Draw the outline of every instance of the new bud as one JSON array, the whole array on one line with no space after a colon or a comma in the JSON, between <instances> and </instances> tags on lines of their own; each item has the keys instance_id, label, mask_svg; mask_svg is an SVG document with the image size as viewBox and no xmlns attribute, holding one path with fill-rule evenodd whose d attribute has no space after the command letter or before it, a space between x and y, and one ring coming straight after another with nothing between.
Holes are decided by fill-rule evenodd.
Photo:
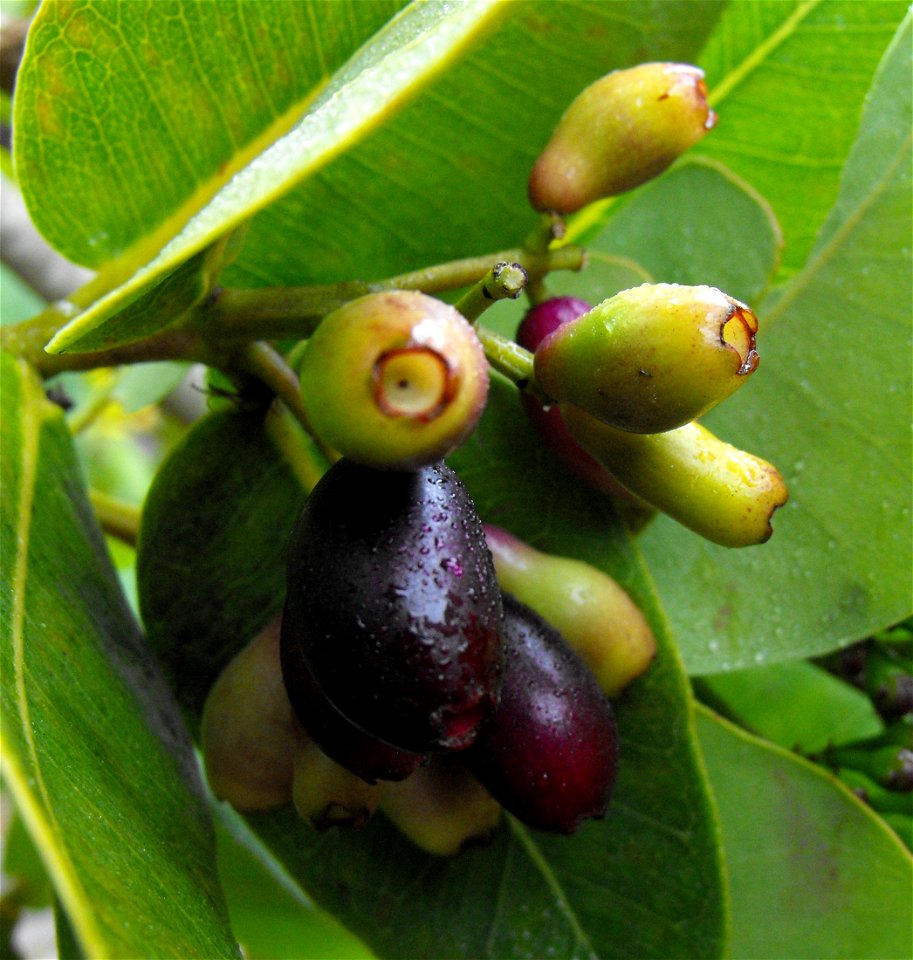
<instances>
[{"instance_id":1,"label":"new bud","mask_svg":"<svg viewBox=\"0 0 913 960\"><path fill-rule=\"evenodd\" d=\"M425 852L441 856L452 856L471 846L484 843L490 839L500 820L501 806L475 778L458 762L445 757L434 757L428 766L419 768L406 781L382 784L380 798L380 809L408 839Z\"/></svg>"},{"instance_id":2,"label":"new bud","mask_svg":"<svg viewBox=\"0 0 913 960\"><path fill-rule=\"evenodd\" d=\"M759 364L754 342L758 327L757 318L748 307L713 287L670 284L646 284L617 294L546 337L535 352L535 377L544 392L559 402L574 404L612 427L639 433L658 433L676 428L698 417L739 388Z\"/></svg>"},{"instance_id":3,"label":"new bud","mask_svg":"<svg viewBox=\"0 0 913 960\"><path fill-rule=\"evenodd\" d=\"M642 613L623 589L607 574L582 561L543 553L498 527L486 525L485 529L500 587L531 608L558 631L586 664L608 696L614 696L650 666L656 652L655 639Z\"/></svg>"},{"instance_id":4,"label":"new bud","mask_svg":"<svg viewBox=\"0 0 913 960\"><path fill-rule=\"evenodd\" d=\"M300 369L303 403L313 429L325 442L351 460L379 468L407 470L438 461L458 446L473 430L484 407L488 388L488 366L482 347L471 325L451 306L417 291L393 291L362 296L325 317L305 349Z\"/></svg>"},{"instance_id":5,"label":"new bud","mask_svg":"<svg viewBox=\"0 0 913 960\"><path fill-rule=\"evenodd\" d=\"M788 495L784 481L775 467L763 460L722 441L700 425L692 423L665 433L646 435L614 429L572 406L562 407L564 419L572 435L633 493L707 539L725 546L745 546L765 542L772 535L771 518L775 510L786 502Z\"/></svg>"},{"instance_id":6,"label":"new bud","mask_svg":"<svg viewBox=\"0 0 913 960\"><path fill-rule=\"evenodd\" d=\"M601 198L621 194L657 176L716 125L716 116L708 106L703 71L693 66L673 63L647 63L630 69L614 71L586 88L569 106L530 173L528 191L534 209L571 213Z\"/></svg>"},{"instance_id":7,"label":"new bud","mask_svg":"<svg viewBox=\"0 0 913 960\"><path fill-rule=\"evenodd\" d=\"M271 624L234 657L220 675L208 694L202 716L201 745L208 782L214 794L241 812L268 810L288 803L292 799L293 766L296 750L308 738L296 719L283 684L279 653L279 620Z\"/></svg>"}]
</instances>

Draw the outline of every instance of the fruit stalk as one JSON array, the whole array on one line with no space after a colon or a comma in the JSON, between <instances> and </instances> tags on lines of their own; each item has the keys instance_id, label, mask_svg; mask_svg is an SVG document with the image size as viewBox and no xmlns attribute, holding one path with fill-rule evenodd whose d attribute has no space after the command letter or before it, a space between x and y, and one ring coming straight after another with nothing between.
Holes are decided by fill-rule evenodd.
<instances>
[{"instance_id":1,"label":"fruit stalk","mask_svg":"<svg viewBox=\"0 0 913 960\"><path fill-rule=\"evenodd\" d=\"M482 314L496 302L505 299L516 299L527 285L529 276L525 268L517 262L498 261L455 305L456 310L464 316L469 322L474 324Z\"/></svg>"}]
</instances>

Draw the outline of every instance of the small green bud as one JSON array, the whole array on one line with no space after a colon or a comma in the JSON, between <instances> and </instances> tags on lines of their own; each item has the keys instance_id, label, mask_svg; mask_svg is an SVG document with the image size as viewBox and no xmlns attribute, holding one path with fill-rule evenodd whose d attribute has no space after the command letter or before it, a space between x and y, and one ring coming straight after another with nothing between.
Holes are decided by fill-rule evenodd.
<instances>
[{"instance_id":1,"label":"small green bud","mask_svg":"<svg viewBox=\"0 0 913 960\"><path fill-rule=\"evenodd\" d=\"M656 653L655 639L642 613L623 589L607 574L582 561L543 553L498 527L486 525L486 535L500 586L532 609L559 631L588 667L608 696L614 696L648 668Z\"/></svg>"},{"instance_id":2,"label":"small green bud","mask_svg":"<svg viewBox=\"0 0 913 960\"><path fill-rule=\"evenodd\" d=\"M528 185L530 201L535 209L571 213L601 198L621 194L657 176L679 156L700 140L716 124L716 116L707 104L703 71L693 66L673 63L650 63L610 73L585 89L569 106L531 172Z\"/></svg>"},{"instance_id":3,"label":"small green bud","mask_svg":"<svg viewBox=\"0 0 913 960\"><path fill-rule=\"evenodd\" d=\"M364 827L376 808L380 793L379 787L368 783L324 754L314 741L308 739L300 744L294 756L294 773L292 797L297 813L321 832L333 826Z\"/></svg>"},{"instance_id":4,"label":"small green bud","mask_svg":"<svg viewBox=\"0 0 913 960\"><path fill-rule=\"evenodd\" d=\"M241 812L268 810L287 804L292 798L294 752L309 739L294 714L283 685L279 656L279 619L266 628L232 659L222 672L208 694L202 715L201 746L207 778L213 793Z\"/></svg>"},{"instance_id":5,"label":"small green bud","mask_svg":"<svg viewBox=\"0 0 913 960\"><path fill-rule=\"evenodd\" d=\"M538 385L557 402L574 404L598 419L620 429L640 433L657 433L676 428L698 417L740 387L759 364L754 342L758 327L757 318L748 307L713 287L669 284L646 284L617 294L547 336L535 352L535 376Z\"/></svg>"},{"instance_id":6,"label":"small green bud","mask_svg":"<svg viewBox=\"0 0 913 960\"><path fill-rule=\"evenodd\" d=\"M351 460L376 468L413 469L438 461L458 446L473 430L484 407L488 388L488 366L482 347L471 325L455 308L421 292L395 291L362 296L325 317L305 349L300 369L303 404L312 427L325 442Z\"/></svg>"},{"instance_id":7,"label":"small green bud","mask_svg":"<svg viewBox=\"0 0 913 960\"><path fill-rule=\"evenodd\" d=\"M435 756L427 766L421 767L403 781L383 783L381 787L380 809L408 839L425 852L441 856L452 856L469 846L486 842L497 828L501 814L501 807L488 792L457 760Z\"/></svg>"},{"instance_id":8,"label":"small green bud","mask_svg":"<svg viewBox=\"0 0 913 960\"><path fill-rule=\"evenodd\" d=\"M633 493L707 539L725 546L746 546L764 542L772 535L771 518L774 512L787 501L787 489L779 472L768 462L726 443L695 422L661 434L637 434L612 428L571 405L561 408L568 430L583 447Z\"/></svg>"}]
</instances>

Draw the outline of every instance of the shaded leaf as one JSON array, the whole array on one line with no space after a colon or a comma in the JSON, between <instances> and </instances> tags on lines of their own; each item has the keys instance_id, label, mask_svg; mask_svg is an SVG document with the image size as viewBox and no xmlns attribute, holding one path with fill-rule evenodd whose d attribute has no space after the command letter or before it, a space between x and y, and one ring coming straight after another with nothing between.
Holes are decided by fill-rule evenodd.
<instances>
[{"instance_id":1,"label":"shaded leaf","mask_svg":"<svg viewBox=\"0 0 913 960\"><path fill-rule=\"evenodd\" d=\"M909 957L913 947L913 902L909 896L913 879L913 860L894 834L835 779L816 766L751 736L700 708L697 719L701 743L720 811L732 894L733 930L732 956L737 960L763 957L772 960L850 960Z\"/></svg>"},{"instance_id":2,"label":"shaded leaf","mask_svg":"<svg viewBox=\"0 0 913 960\"><path fill-rule=\"evenodd\" d=\"M868 635L910 614L910 574L913 546L910 539L911 441L909 417L913 387L909 357L911 315L910 100L909 17L881 64L834 211L807 266L782 292L759 305L761 368L749 384L708 416L707 425L726 439L774 462L784 474L792 499L774 518L774 537L764 546L733 552L703 542L660 517L646 532L641 543L691 673L710 673L820 653Z\"/></svg>"},{"instance_id":3,"label":"shaded leaf","mask_svg":"<svg viewBox=\"0 0 913 960\"><path fill-rule=\"evenodd\" d=\"M2 623L0 654L3 707L3 771L86 954L98 956L238 956L216 880L212 833L192 753L172 697L153 664L119 588L84 491L73 448L59 408L47 402L39 384L25 366L3 354Z\"/></svg>"},{"instance_id":4,"label":"shaded leaf","mask_svg":"<svg viewBox=\"0 0 913 960\"><path fill-rule=\"evenodd\" d=\"M195 425L162 465L145 502L137 555L137 576L140 607L149 642L158 655L181 704L197 714L221 667L280 610L285 594L285 551L287 538L305 496L302 481L277 447L291 428L281 414L260 409L245 413L231 409L213 413Z\"/></svg>"}]
</instances>

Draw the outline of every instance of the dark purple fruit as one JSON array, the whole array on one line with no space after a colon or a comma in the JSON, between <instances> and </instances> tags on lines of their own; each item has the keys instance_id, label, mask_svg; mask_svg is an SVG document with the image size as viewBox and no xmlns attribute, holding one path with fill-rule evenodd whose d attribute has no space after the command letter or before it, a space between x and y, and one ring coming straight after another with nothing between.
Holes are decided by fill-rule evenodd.
<instances>
[{"instance_id":1,"label":"dark purple fruit","mask_svg":"<svg viewBox=\"0 0 913 960\"><path fill-rule=\"evenodd\" d=\"M288 551L287 596L283 645L294 646L326 697L343 716L370 735L400 749L418 753L466 748L497 701L502 660L500 595L481 523L461 482L445 464L430 465L413 472L375 470L340 459L313 490L293 532ZM285 678L292 703L297 699L295 674L287 671Z\"/></svg>"},{"instance_id":2,"label":"dark purple fruit","mask_svg":"<svg viewBox=\"0 0 913 960\"><path fill-rule=\"evenodd\" d=\"M518 329L517 342L526 349L534 352L546 337L560 327L592 310L592 305L581 299L568 296L552 297L536 305L527 312Z\"/></svg>"},{"instance_id":3,"label":"dark purple fruit","mask_svg":"<svg viewBox=\"0 0 913 960\"><path fill-rule=\"evenodd\" d=\"M403 780L425 761L424 755L401 750L384 743L369 735L346 719L325 696L320 686L314 679L303 657L301 644L290 638L288 629L283 629L280 650L285 685L295 713L310 736L331 759L369 783Z\"/></svg>"},{"instance_id":4,"label":"dark purple fruit","mask_svg":"<svg viewBox=\"0 0 913 960\"><path fill-rule=\"evenodd\" d=\"M500 704L480 731L473 747L464 755L466 766L502 805L528 826L559 833L573 833L585 819L604 816L617 771L618 749L617 734L612 709L594 677L556 631L530 609L506 593L502 596L505 616L505 668Z\"/></svg>"}]
</instances>

